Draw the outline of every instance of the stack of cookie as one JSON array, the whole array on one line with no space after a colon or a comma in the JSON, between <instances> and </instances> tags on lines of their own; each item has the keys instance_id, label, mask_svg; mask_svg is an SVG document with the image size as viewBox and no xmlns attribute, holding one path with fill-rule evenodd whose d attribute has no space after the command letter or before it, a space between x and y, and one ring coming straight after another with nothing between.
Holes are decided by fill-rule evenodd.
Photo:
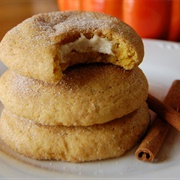
<instances>
[{"instance_id":1,"label":"stack of cookie","mask_svg":"<svg viewBox=\"0 0 180 180\"><path fill-rule=\"evenodd\" d=\"M119 157L135 145L147 130L149 123L149 115L146 100L148 92L148 84L145 76L142 71L138 66L142 62L144 53L143 44L141 39L132 28L114 17L99 13L71 11L40 14L36 15L24 21L8 32L3 39L0 45L0 59L10 68L2 76L0 80L0 98L5 107L1 115L0 126L0 136L5 143L15 151L25 156L37 159L52 159L76 162L92 161L110 158Z\"/></svg>"}]
</instances>

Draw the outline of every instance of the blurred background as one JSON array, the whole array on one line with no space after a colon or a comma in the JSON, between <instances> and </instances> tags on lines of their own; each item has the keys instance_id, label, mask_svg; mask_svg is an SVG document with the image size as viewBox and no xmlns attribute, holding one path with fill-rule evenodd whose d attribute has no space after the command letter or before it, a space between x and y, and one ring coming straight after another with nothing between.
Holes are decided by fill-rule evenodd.
<instances>
[{"instance_id":1,"label":"blurred background","mask_svg":"<svg viewBox=\"0 0 180 180\"><path fill-rule=\"evenodd\" d=\"M44 12L57 11L58 9L57 1L55 0L0 0L0 41L8 30L9 30L27 18L30 17L35 14Z\"/></svg>"},{"instance_id":2,"label":"blurred background","mask_svg":"<svg viewBox=\"0 0 180 180\"><path fill-rule=\"evenodd\" d=\"M38 13L54 11L61 10L75 10L96 11L103 12L115 16L128 24L133 27L142 38L160 39L165 40L180 42L180 0L0 0L0 41L5 33L10 29L25 19L33 15Z\"/></svg>"}]
</instances>

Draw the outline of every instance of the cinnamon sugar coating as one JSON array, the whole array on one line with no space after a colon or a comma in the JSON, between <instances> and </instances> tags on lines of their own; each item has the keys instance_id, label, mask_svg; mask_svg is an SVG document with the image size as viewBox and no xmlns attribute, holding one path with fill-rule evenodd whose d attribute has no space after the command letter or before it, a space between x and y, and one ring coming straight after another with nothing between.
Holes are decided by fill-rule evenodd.
<instances>
[{"instance_id":1,"label":"cinnamon sugar coating","mask_svg":"<svg viewBox=\"0 0 180 180\"><path fill-rule=\"evenodd\" d=\"M62 77L64 70L73 65L79 63L85 63L98 62L111 63L115 65L121 66L127 70L139 65L142 62L144 54L144 47L141 39L133 29L126 24L114 17L100 13L94 12L67 11L63 12L55 12L39 14L27 19L8 32L2 40L0 44L0 59L10 68L25 76L41 80L45 82L54 83L59 81ZM95 36L112 43L112 49L113 54L108 54L95 51L91 48L85 52L79 52L73 49L64 57L61 48L64 45L75 41L82 36L81 35L85 36L87 39L91 39Z\"/></svg>"}]
</instances>

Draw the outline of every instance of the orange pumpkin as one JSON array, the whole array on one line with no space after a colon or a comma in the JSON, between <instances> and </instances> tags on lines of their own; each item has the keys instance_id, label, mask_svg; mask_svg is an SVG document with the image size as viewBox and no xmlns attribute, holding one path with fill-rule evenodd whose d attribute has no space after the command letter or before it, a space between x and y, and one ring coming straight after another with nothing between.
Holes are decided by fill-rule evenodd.
<instances>
[{"instance_id":1,"label":"orange pumpkin","mask_svg":"<svg viewBox=\"0 0 180 180\"><path fill-rule=\"evenodd\" d=\"M123 20L134 28L141 37L145 38L166 39L168 36L169 21L171 14L171 1L167 0L127 0L123 1Z\"/></svg>"},{"instance_id":2,"label":"orange pumpkin","mask_svg":"<svg viewBox=\"0 0 180 180\"><path fill-rule=\"evenodd\" d=\"M79 10L90 11L103 12L110 15L115 16L128 24L133 27L142 38L164 39L174 41L180 41L180 0L58 0L59 10Z\"/></svg>"},{"instance_id":3,"label":"orange pumpkin","mask_svg":"<svg viewBox=\"0 0 180 180\"><path fill-rule=\"evenodd\" d=\"M172 41L180 41L180 0L173 0L172 5L171 21L170 24L169 35L168 39Z\"/></svg>"}]
</instances>

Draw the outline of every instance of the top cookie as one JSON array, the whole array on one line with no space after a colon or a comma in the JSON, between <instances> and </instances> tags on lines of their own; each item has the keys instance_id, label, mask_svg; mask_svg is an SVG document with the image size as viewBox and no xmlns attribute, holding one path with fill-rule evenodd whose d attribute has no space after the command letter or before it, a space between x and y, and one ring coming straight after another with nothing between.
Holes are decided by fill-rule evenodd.
<instances>
[{"instance_id":1,"label":"top cookie","mask_svg":"<svg viewBox=\"0 0 180 180\"><path fill-rule=\"evenodd\" d=\"M41 80L45 82L53 83L57 82L62 78L63 72L68 67L78 63L85 63L98 62L111 63L115 65L121 66L127 70L139 65L142 62L144 54L144 47L141 39L133 29L125 23L114 17L100 13L94 12L68 11L62 12L55 12L39 14L27 19L12 29L5 35L0 44L0 58L9 68L14 70L25 76Z\"/></svg>"}]
</instances>

